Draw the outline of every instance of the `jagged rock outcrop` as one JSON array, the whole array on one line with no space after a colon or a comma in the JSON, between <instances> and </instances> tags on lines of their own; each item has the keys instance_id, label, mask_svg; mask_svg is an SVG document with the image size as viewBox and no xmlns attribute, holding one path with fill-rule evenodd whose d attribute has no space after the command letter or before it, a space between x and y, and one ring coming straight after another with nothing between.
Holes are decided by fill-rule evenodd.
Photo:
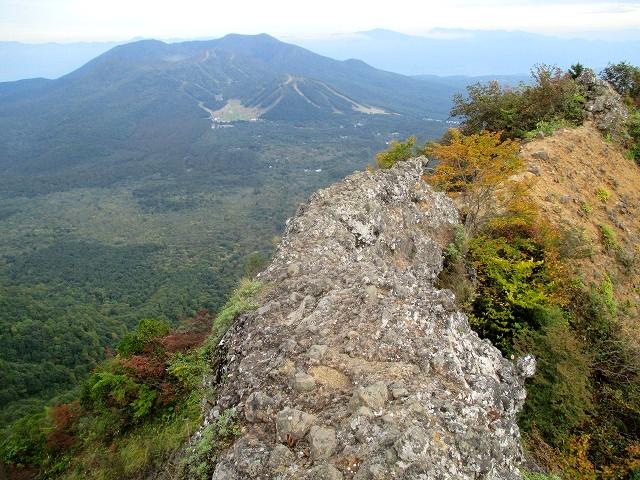
<instances>
[{"instance_id":1,"label":"jagged rock outcrop","mask_svg":"<svg viewBox=\"0 0 640 480\"><path fill-rule=\"evenodd\" d=\"M226 382L210 415L234 406L243 425L243 434L218 460L213 480L256 479L517 479L521 453L516 415L526 397L522 381L535 370L534 358L526 357L513 364L471 330L465 316L456 310L451 293L434 287L442 265L442 248L459 218L454 206L443 194L434 192L421 179L424 159L414 159L386 171L356 173L330 187L315 193L288 224L286 234L272 264L258 277L265 284L260 309L240 317L221 343L226 352Z\"/></svg>"},{"instance_id":2,"label":"jagged rock outcrop","mask_svg":"<svg viewBox=\"0 0 640 480\"><path fill-rule=\"evenodd\" d=\"M586 68L576 80L584 89L586 97L585 111L587 115L587 120L593 121L595 126L602 132L616 136L624 135L625 129L625 124L628 118L628 111L621 97L613 88L610 84L598 78L594 71Z\"/></svg>"}]
</instances>

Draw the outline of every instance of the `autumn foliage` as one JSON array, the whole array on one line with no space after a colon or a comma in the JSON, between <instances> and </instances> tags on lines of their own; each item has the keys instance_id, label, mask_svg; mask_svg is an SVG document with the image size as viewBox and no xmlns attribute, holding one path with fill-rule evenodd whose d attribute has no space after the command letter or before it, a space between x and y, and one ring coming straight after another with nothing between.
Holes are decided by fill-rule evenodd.
<instances>
[{"instance_id":1,"label":"autumn foliage","mask_svg":"<svg viewBox=\"0 0 640 480\"><path fill-rule=\"evenodd\" d=\"M66 403L68 404L57 405L51 408L50 414L53 425L53 429L48 435L46 441L46 446L50 451L57 452L67 450L73 445L76 440L75 429L75 425L81 414L81 408L79 402Z\"/></svg>"},{"instance_id":2,"label":"autumn foliage","mask_svg":"<svg viewBox=\"0 0 640 480\"><path fill-rule=\"evenodd\" d=\"M430 183L448 192L457 201L465 220L465 227L470 231L475 231L484 223L502 210L513 208L522 198L521 184L512 181L511 177L519 171L522 165L522 160L519 156L520 145L517 141L509 140L502 141L499 132L483 132L478 134L464 135L458 130L452 128L448 133L448 143L430 143L426 150L428 155L438 160L434 175L429 178Z\"/></svg>"},{"instance_id":3,"label":"autumn foliage","mask_svg":"<svg viewBox=\"0 0 640 480\"><path fill-rule=\"evenodd\" d=\"M131 432L144 431L150 424L157 428L168 425L167 435L171 436L171 422L192 422L199 414L198 400L191 400L195 379L201 381L204 360L200 349L211 328L213 316L203 309L195 317L181 321L180 329L174 329L165 321L154 319L142 319L137 329L126 336L118 347L117 354L108 358L84 381L77 401L47 407L43 412L26 417L16 425L8 439L0 445L0 461L8 464L41 466L49 472L61 472L68 468L70 459L79 454L92 442L106 451L111 459L116 458L114 438L124 439ZM181 439L185 434L180 423L176 423L177 434ZM19 478L19 474L11 469L11 478ZM54 475L45 478L59 478Z\"/></svg>"},{"instance_id":4,"label":"autumn foliage","mask_svg":"<svg viewBox=\"0 0 640 480\"><path fill-rule=\"evenodd\" d=\"M585 285L574 273L572 261L589 253L589 244L574 227L549 223L528 194L529 185L521 171L522 162L518 156L519 143L505 139L498 131L466 134L451 129L444 140L427 146L427 153L440 163L426 180L446 192L455 200L465 219L465 225L445 251L445 264L440 286L454 290L460 307L467 312L471 326L508 356L532 353L537 357L537 374L529 381L526 400L519 422L530 451L547 470L564 478L640 479L640 364L637 353L621 335L616 313L621 308L615 303L613 281L607 274L601 285Z\"/></svg>"}]
</instances>

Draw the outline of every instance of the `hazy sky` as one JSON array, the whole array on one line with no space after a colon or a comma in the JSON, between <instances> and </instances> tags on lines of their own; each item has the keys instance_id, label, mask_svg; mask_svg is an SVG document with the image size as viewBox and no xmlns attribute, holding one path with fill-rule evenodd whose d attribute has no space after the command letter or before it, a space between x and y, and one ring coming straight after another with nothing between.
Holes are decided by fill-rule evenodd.
<instances>
[{"instance_id":1,"label":"hazy sky","mask_svg":"<svg viewBox=\"0 0 640 480\"><path fill-rule=\"evenodd\" d=\"M640 0L617 1L597 0L386 0L350 1L346 0L100 0L0 0L0 39L32 42L94 40L126 40L135 37L153 37L162 39L216 37L230 32L245 33L265 32L284 37L307 37L380 28L386 28L413 34L423 34L435 27L475 29L506 29L565 35L607 31L614 35L621 30L640 32Z\"/></svg>"}]
</instances>

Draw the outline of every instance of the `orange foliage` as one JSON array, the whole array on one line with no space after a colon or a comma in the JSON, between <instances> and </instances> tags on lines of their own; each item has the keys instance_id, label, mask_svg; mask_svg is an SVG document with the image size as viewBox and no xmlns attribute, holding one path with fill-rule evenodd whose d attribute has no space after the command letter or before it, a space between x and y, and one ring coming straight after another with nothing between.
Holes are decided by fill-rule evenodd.
<instances>
[{"instance_id":1,"label":"orange foliage","mask_svg":"<svg viewBox=\"0 0 640 480\"><path fill-rule=\"evenodd\" d=\"M588 480L597 478L595 466L588 460L588 454L590 438L587 434L572 437L569 443L565 458L567 466L565 467L564 471L573 475L577 478Z\"/></svg>"},{"instance_id":2,"label":"orange foliage","mask_svg":"<svg viewBox=\"0 0 640 480\"><path fill-rule=\"evenodd\" d=\"M454 128L448 131L448 144L433 143L427 146L427 154L436 158L439 162L429 182L448 192L453 197L459 200L461 210L465 217L465 226L472 231L488 218L495 216L496 212L518 201L522 187L515 188L515 183L510 178L518 172L522 166L522 160L519 156L520 144L512 140L501 141L501 132L483 132L479 134L464 135Z\"/></svg>"},{"instance_id":3,"label":"orange foliage","mask_svg":"<svg viewBox=\"0 0 640 480\"><path fill-rule=\"evenodd\" d=\"M626 448L627 457L621 463L603 467L601 473L602 479L610 480L627 479L630 472L636 472L640 470L640 443L636 442Z\"/></svg>"}]
</instances>

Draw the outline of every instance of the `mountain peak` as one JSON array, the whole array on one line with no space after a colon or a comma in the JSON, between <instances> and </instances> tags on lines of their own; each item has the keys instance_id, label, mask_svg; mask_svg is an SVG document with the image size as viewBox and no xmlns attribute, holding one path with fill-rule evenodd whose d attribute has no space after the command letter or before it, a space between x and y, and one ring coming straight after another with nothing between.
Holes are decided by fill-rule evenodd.
<instances>
[{"instance_id":1,"label":"mountain peak","mask_svg":"<svg viewBox=\"0 0 640 480\"><path fill-rule=\"evenodd\" d=\"M120 54L137 55L146 55L157 52L162 49L168 46L165 42L154 39L146 39L142 40L139 40L117 46L109 51Z\"/></svg>"},{"instance_id":2,"label":"mountain peak","mask_svg":"<svg viewBox=\"0 0 640 480\"><path fill-rule=\"evenodd\" d=\"M213 42L219 46L232 46L235 48L258 47L262 47L289 46L289 44L285 43L270 35L265 33L263 33L252 35L240 34L232 33L213 41Z\"/></svg>"},{"instance_id":3,"label":"mountain peak","mask_svg":"<svg viewBox=\"0 0 640 480\"><path fill-rule=\"evenodd\" d=\"M426 82L375 69L360 60L339 61L316 54L299 46L283 42L272 36L264 33L255 35L230 34L218 39L175 43L167 43L156 40L143 40L115 47L63 78L62 82L75 82L79 88L78 95L83 96L88 86L94 93L136 97L143 83L149 99L152 93L158 102L165 103L171 98L188 108L194 108L197 116L211 121L210 127L217 128L217 123L258 119L284 121L306 121L341 116L383 115L392 113L420 117L426 114L434 118L447 117L449 91L440 96L425 93L428 89ZM121 91L117 95L112 86L116 84ZM128 112L132 108L125 105L124 110Z\"/></svg>"},{"instance_id":4,"label":"mountain peak","mask_svg":"<svg viewBox=\"0 0 640 480\"><path fill-rule=\"evenodd\" d=\"M266 33L252 34L245 34L231 33L225 35L219 39L219 41L226 40L244 40L267 41L272 41L283 43L273 36Z\"/></svg>"}]
</instances>

